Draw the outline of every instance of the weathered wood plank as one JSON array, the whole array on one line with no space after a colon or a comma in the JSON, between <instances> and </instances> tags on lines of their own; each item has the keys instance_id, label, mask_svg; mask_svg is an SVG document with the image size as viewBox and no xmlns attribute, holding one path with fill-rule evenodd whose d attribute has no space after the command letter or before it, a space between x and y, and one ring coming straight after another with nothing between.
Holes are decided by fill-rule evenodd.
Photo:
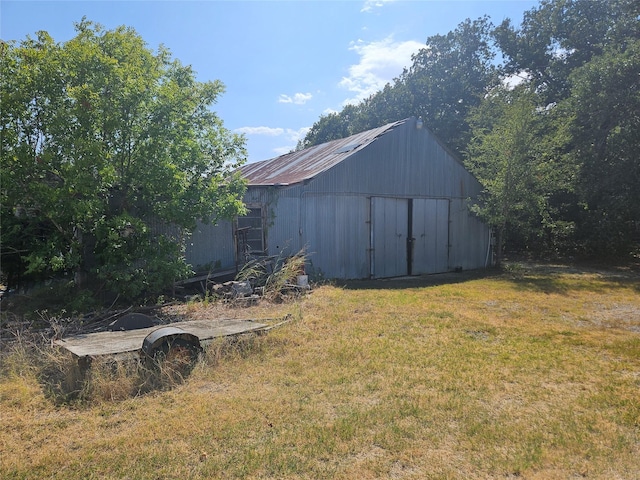
<instances>
[{"instance_id":1,"label":"weathered wood plank","mask_svg":"<svg viewBox=\"0 0 640 480\"><path fill-rule=\"evenodd\" d=\"M56 345L63 347L79 357L117 354L137 351L141 349L144 338L158 328L170 326L176 327L198 336L202 344L215 338L241 334L264 329L267 325L250 320L222 319L220 320L197 320L180 322L129 331L116 331L100 332L74 336L54 341Z\"/></svg>"}]
</instances>

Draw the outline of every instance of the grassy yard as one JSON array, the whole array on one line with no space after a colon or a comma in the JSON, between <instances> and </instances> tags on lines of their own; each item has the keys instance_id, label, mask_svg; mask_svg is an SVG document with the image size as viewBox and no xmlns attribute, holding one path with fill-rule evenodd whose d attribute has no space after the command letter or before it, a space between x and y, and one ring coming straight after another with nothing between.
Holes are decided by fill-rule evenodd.
<instances>
[{"instance_id":1,"label":"grassy yard","mask_svg":"<svg viewBox=\"0 0 640 480\"><path fill-rule=\"evenodd\" d=\"M216 342L185 380L174 388L135 395L127 384L134 374L123 367L98 368L76 400L65 399L49 370L63 371L69 359L42 346L35 354L27 343L4 347L0 368L0 478L113 479L297 478L312 479L473 479L477 478L596 479L640 479L640 276L629 271L580 269L558 266L513 266L504 273L481 276L455 274L418 279L356 283L318 287L301 301L226 311L217 305L194 304L173 308L173 314L204 318L219 314L250 318L274 318L290 313L294 320L259 337L248 337L232 344Z\"/></svg>"}]
</instances>

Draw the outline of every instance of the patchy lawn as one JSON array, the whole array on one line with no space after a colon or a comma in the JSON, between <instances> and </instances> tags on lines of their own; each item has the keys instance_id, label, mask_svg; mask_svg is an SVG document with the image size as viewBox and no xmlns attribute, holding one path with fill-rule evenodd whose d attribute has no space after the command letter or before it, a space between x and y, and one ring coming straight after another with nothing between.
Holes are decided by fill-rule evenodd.
<instances>
[{"instance_id":1,"label":"patchy lawn","mask_svg":"<svg viewBox=\"0 0 640 480\"><path fill-rule=\"evenodd\" d=\"M79 383L71 358L45 345L34 346L26 340L3 346L0 369L0 478L116 479L281 478L335 479L398 478L574 478L637 479L640 461L640 275L626 269L590 269L548 265L512 265L501 274L468 273L318 287L295 303L267 304L232 310L216 304L195 303L167 308L166 315L180 318L237 317L261 319L292 315L293 321L262 335L212 344L190 375L170 384L159 382L152 388L140 388L145 372L133 366L104 362Z\"/></svg>"}]
</instances>

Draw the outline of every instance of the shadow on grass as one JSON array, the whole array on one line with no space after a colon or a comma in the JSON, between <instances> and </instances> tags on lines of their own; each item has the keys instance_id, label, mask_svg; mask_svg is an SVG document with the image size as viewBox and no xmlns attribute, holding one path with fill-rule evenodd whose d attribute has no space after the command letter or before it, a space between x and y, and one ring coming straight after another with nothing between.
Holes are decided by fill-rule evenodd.
<instances>
[{"instance_id":1,"label":"shadow on grass","mask_svg":"<svg viewBox=\"0 0 640 480\"><path fill-rule=\"evenodd\" d=\"M630 288L640 292L640 273L636 269L623 266L595 266L522 263L507 263L501 268L483 269L415 276L409 276L386 279L358 280L347 281L338 285L348 290L392 290L420 288L463 283L474 280L494 278L511 282L517 289L548 294L567 294L572 291L591 291L595 293L602 293L617 288Z\"/></svg>"},{"instance_id":2,"label":"shadow on grass","mask_svg":"<svg viewBox=\"0 0 640 480\"><path fill-rule=\"evenodd\" d=\"M486 269L470 270L458 272L451 272L436 274L398 277L385 279L357 280L346 281L343 283L336 284L348 290L391 290L421 288L452 284L456 284L474 280L495 277L501 275L500 269Z\"/></svg>"},{"instance_id":3,"label":"shadow on grass","mask_svg":"<svg viewBox=\"0 0 640 480\"><path fill-rule=\"evenodd\" d=\"M525 263L505 264L501 277L514 284L517 289L524 291L530 291L548 294L567 294L573 291L587 291L602 294L616 288L629 288L640 292L640 275L632 269L614 266L564 265Z\"/></svg>"}]
</instances>

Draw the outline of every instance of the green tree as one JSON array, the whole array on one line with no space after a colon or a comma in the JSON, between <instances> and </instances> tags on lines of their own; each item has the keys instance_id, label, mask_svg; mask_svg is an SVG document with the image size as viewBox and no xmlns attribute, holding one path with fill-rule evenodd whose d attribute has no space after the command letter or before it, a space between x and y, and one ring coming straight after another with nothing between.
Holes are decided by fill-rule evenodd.
<instances>
[{"instance_id":1,"label":"green tree","mask_svg":"<svg viewBox=\"0 0 640 480\"><path fill-rule=\"evenodd\" d=\"M495 53L492 46L491 31L492 25L487 16L473 21L468 19L446 35L436 35L428 38L425 47L413 57L413 64L401 77L399 81L409 96L409 103L413 115L422 117L426 125L443 141L456 152L463 153L470 138L467 117L470 111L479 104L490 89L497 85L497 71L493 63Z\"/></svg>"},{"instance_id":2,"label":"green tree","mask_svg":"<svg viewBox=\"0 0 640 480\"><path fill-rule=\"evenodd\" d=\"M517 75L523 80L521 88L529 91L532 128L538 140L526 147L538 158L526 171L536 173L530 179L530 186L519 191L518 197L538 204L539 208L517 209L503 226L505 239L513 247L517 245L540 252L586 253L600 255L626 252L632 245L632 227L639 220L637 187L640 183L637 158L639 147L636 133L638 126L638 49L640 4L630 0L595 1L591 0L543 0L539 6L525 13L521 26L516 30L507 19L493 33L506 61L501 69L503 76ZM500 155L492 161L488 153L491 137L497 143L515 113L511 107L490 111L491 96L483 107L484 118L475 117L474 142L470 151L498 171L509 171ZM496 189L484 195L485 206L508 200L507 191ZM489 185L496 180L477 171L480 180ZM511 159L518 165L529 165L525 157ZM513 124L505 138L518 131ZM511 188L518 192L518 181L516 177ZM543 171L535 169L536 165L548 165ZM493 211L493 220L500 221L499 216ZM491 129L497 125L498 136Z\"/></svg>"},{"instance_id":3,"label":"green tree","mask_svg":"<svg viewBox=\"0 0 640 480\"><path fill-rule=\"evenodd\" d=\"M571 113L570 117L572 153L582 166L579 181L580 196L585 205L581 218L578 239L585 254L618 254L628 252L633 243L634 225L640 221L640 99L640 39L630 39L622 44L613 45L571 74L571 95L561 106Z\"/></svg>"},{"instance_id":4,"label":"green tree","mask_svg":"<svg viewBox=\"0 0 640 480\"><path fill-rule=\"evenodd\" d=\"M640 10L637 0L542 0L539 6L525 13L520 27L516 29L508 18L494 30L494 37L505 59L503 67L506 74L520 74L528 77L535 86L541 102L547 104L559 101L570 96L570 84L569 77L573 71L604 52L607 46L625 43L628 38L638 38L638 17Z\"/></svg>"},{"instance_id":5,"label":"green tree","mask_svg":"<svg viewBox=\"0 0 640 480\"><path fill-rule=\"evenodd\" d=\"M46 32L38 32L36 38L2 44L0 125L2 129L2 259L11 257L22 273L33 273L42 276L55 272L75 273L78 281L87 273L100 279L107 288L131 297L154 292L189 271L181 253L181 236L195 227L197 220L214 220L241 212L244 182L234 170L245 161L244 139L227 131L211 107L225 88L219 81L197 82L192 67L181 65L164 47L154 54L135 31L124 26L109 31L84 19L76 25L76 36L66 43L56 44Z\"/></svg>"},{"instance_id":6,"label":"green tree","mask_svg":"<svg viewBox=\"0 0 640 480\"><path fill-rule=\"evenodd\" d=\"M357 106L358 110L358 115L353 117L349 124L351 130L355 133L375 128L396 121L413 116L417 116L414 108L411 102L411 97L408 92L406 85L397 78L393 84L387 83L383 89L365 99Z\"/></svg>"},{"instance_id":7,"label":"green tree","mask_svg":"<svg viewBox=\"0 0 640 480\"><path fill-rule=\"evenodd\" d=\"M572 234L573 226L552 204L552 199L561 193L565 195L571 194L573 187L571 179L575 177L574 168L569 162L558 162L563 143L552 111L537 108L534 94L524 87L510 90L504 88L496 89L474 112L470 119L473 129L473 140L470 144L465 160L466 166L483 185L483 191L473 209L485 222L495 227L497 236L497 259L499 264L505 243L539 251L556 247Z\"/></svg>"}]
</instances>

